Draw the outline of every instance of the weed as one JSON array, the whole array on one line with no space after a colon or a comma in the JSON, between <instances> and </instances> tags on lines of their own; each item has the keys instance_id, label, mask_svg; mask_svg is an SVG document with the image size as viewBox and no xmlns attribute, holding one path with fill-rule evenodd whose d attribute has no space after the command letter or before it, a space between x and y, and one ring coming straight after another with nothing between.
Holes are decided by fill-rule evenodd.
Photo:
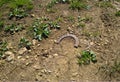
<instances>
[{"instance_id":1,"label":"weed","mask_svg":"<svg viewBox=\"0 0 120 82\"><path fill-rule=\"evenodd\" d=\"M2 57L6 50L7 51L8 50L7 46L7 42L0 41L0 59Z\"/></svg>"},{"instance_id":2,"label":"weed","mask_svg":"<svg viewBox=\"0 0 120 82\"><path fill-rule=\"evenodd\" d=\"M96 32L92 32L91 35L92 37L96 37L100 36L100 32L98 31L94 31Z\"/></svg>"},{"instance_id":3,"label":"weed","mask_svg":"<svg viewBox=\"0 0 120 82\"><path fill-rule=\"evenodd\" d=\"M29 9L30 11L33 7L32 1L30 0L0 0L0 5L3 6L1 5L6 4L8 8L10 8L9 18L11 19L11 18L15 17L21 19L19 18L23 18L28 15L26 13Z\"/></svg>"},{"instance_id":4,"label":"weed","mask_svg":"<svg viewBox=\"0 0 120 82\"><path fill-rule=\"evenodd\" d=\"M34 20L36 21L34 22L32 27L34 32L34 38L40 41L40 39L41 41L43 37L44 38L48 37L48 36L50 33L50 31L48 27L49 25L47 23L43 23L42 24L41 19L36 19L38 20Z\"/></svg>"},{"instance_id":5,"label":"weed","mask_svg":"<svg viewBox=\"0 0 120 82\"><path fill-rule=\"evenodd\" d=\"M9 5L11 9L19 8L23 8L27 10L31 10L33 7L32 1L30 0L14 0L14 1L9 4L11 5Z\"/></svg>"},{"instance_id":6,"label":"weed","mask_svg":"<svg viewBox=\"0 0 120 82\"><path fill-rule=\"evenodd\" d=\"M39 4L39 8L42 8L44 6L41 4Z\"/></svg>"},{"instance_id":7,"label":"weed","mask_svg":"<svg viewBox=\"0 0 120 82\"><path fill-rule=\"evenodd\" d=\"M83 9L87 9L87 4L85 4L85 1L79 0L72 0L70 3L70 8L74 10L76 9L80 10Z\"/></svg>"},{"instance_id":8,"label":"weed","mask_svg":"<svg viewBox=\"0 0 120 82\"><path fill-rule=\"evenodd\" d=\"M102 1L97 4L99 7L105 8L109 8L107 7L113 8L113 4L112 6L111 2L107 1Z\"/></svg>"},{"instance_id":9,"label":"weed","mask_svg":"<svg viewBox=\"0 0 120 82\"><path fill-rule=\"evenodd\" d=\"M60 29L60 28L59 24L55 21L50 21L52 22L49 22L50 29Z\"/></svg>"},{"instance_id":10,"label":"weed","mask_svg":"<svg viewBox=\"0 0 120 82\"><path fill-rule=\"evenodd\" d=\"M118 11L114 14L118 17L120 17L120 11Z\"/></svg>"},{"instance_id":11,"label":"weed","mask_svg":"<svg viewBox=\"0 0 120 82\"><path fill-rule=\"evenodd\" d=\"M52 0L51 2L47 4L47 11L48 9L51 10L51 9L55 4L60 3L66 3L70 4L70 7L69 8L74 10L77 9L79 10L84 9L89 9L89 5L88 7L86 3L84 2L86 1L81 0Z\"/></svg>"},{"instance_id":12,"label":"weed","mask_svg":"<svg viewBox=\"0 0 120 82\"><path fill-rule=\"evenodd\" d=\"M12 9L19 8L23 8L27 10L31 10L33 7L32 0L0 0L0 7L4 5L5 4L6 6L7 4L9 8Z\"/></svg>"},{"instance_id":13,"label":"weed","mask_svg":"<svg viewBox=\"0 0 120 82\"><path fill-rule=\"evenodd\" d=\"M14 24L12 24L7 26L4 28L5 33L6 32L10 32L8 33L13 34L16 32L21 31L23 30L23 26L22 25L18 25L18 26Z\"/></svg>"},{"instance_id":14,"label":"weed","mask_svg":"<svg viewBox=\"0 0 120 82\"><path fill-rule=\"evenodd\" d=\"M85 24L83 23L78 23L77 25L78 29L80 27L84 28L82 27L85 27Z\"/></svg>"},{"instance_id":15,"label":"weed","mask_svg":"<svg viewBox=\"0 0 120 82\"><path fill-rule=\"evenodd\" d=\"M2 21L0 21L0 31L2 31L4 24L4 22Z\"/></svg>"},{"instance_id":16,"label":"weed","mask_svg":"<svg viewBox=\"0 0 120 82\"><path fill-rule=\"evenodd\" d=\"M12 10L9 14L9 19L11 19L15 17L16 19L20 19L25 17L28 16L26 12L25 14L25 10L18 8L20 9L16 8Z\"/></svg>"},{"instance_id":17,"label":"weed","mask_svg":"<svg viewBox=\"0 0 120 82\"><path fill-rule=\"evenodd\" d=\"M14 0L0 0L0 7L3 6L3 5L13 1Z\"/></svg>"},{"instance_id":18,"label":"weed","mask_svg":"<svg viewBox=\"0 0 120 82\"><path fill-rule=\"evenodd\" d=\"M57 21L49 21L49 18L45 17L41 17L41 18L35 20L31 28L30 29L30 30L33 34L33 38L39 40L37 41L41 41L43 38L48 38L50 33L50 30L53 29L60 29L60 27Z\"/></svg>"},{"instance_id":19,"label":"weed","mask_svg":"<svg viewBox=\"0 0 120 82\"><path fill-rule=\"evenodd\" d=\"M92 51L88 51L84 50L83 52L82 50L81 56L78 56L78 64L80 65L84 64L85 65L90 64L90 62L96 63L97 61L96 56Z\"/></svg>"},{"instance_id":20,"label":"weed","mask_svg":"<svg viewBox=\"0 0 120 82\"><path fill-rule=\"evenodd\" d=\"M74 22L75 20L74 16L69 16L67 17L68 21Z\"/></svg>"},{"instance_id":21,"label":"weed","mask_svg":"<svg viewBox=\"0 0 120 82\"><path fill-rule=\"evenodd\" d=\"M85 25L84 21L86 21L86 18L82 18L79 16L78 15L78 20L77 27L85 27Z\"/></svg>"},{"instance_id":22,"label":"weed","mask_svg":"<svg viewBox=\"0 0 120 82\"><path fill-rule=\"evenodd\" d=\"M27 47L25 48L30 49L31 44L32 45L30 41L23 37L20 39L19 47L21 48L22 47Z\"/></svg>"},{"instance_id":23,"label":"weed","mask_svg":"<svg viewBox=\"0 0 120 82\"><path fill-rule=\"evenodd\" d=\"M56 22L63 22L63 17L62 16L58 16L57 18L56 16Z\"/></svg>"},{"instance_id":24,"label":"weed","mask_svg":"<svg viewBox=\"0 0 120 82\"><path fill-rule=\"evenodd\" d=\"M54 13L58 10L56 9L48 8L46 11L49 13Z\"/></svg>"},{"instance_id":25,"label":"weed","mask_svg":"<svg viewBox=\"0 0 120 82\"><path fill-rule=\"evenodd\" d=\"M51 2L47 4L47 7L48 9L53 7L57 2L58 4L58 0L52 0Z\"/></svg>"}]
</instances>

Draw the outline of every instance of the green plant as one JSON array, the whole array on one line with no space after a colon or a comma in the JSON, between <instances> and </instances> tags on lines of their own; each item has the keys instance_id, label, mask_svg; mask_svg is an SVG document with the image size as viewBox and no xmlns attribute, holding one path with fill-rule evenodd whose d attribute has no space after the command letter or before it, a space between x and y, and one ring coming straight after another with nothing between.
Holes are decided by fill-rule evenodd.
<instances>
[{"instance_id":1,"label":"green plant","mask_svg":"<svg viewBox=\"0 0 120 82\"><path fill-rule=\"evenodd\" d=\"M33 7L32 0L13 0L9 5L11 9L20 8L24 8L26 10L31 10Z\"/></svg>"},{"instance_id":2,"label":"green plant","mask_svg":"<svg viewBox=\"0 0 120 82\"><path fill-rule=\"evenodd\" d=\"M118 17L120 17L120 11L118 11L114 14Z\"/></svg>"},{"instance_id":3,"label":"green plant","mask_svg":"<svg viewBox=\"0 0 120 82\"><path fill-rule=\"evenodd\" d=\"M78 15L78 20L77 27L85 27L85 23L83 23L89 20L90 19L86 18L82 18L79 16Z\"/></svg>"},{"instance_id":4,"label":"green plant","mask_svg":"<svg viewBox=\"0 0 120 82\"><path fill-rule=\"evenodd\" d=\"M55 21L51 21L50 23L49 21L49 25L51 29L60 29L60 28L59 24Z\"/></svg>"},{"instance_id":5,"label":"green plant","mask_svg":"<svg viewBox=\"0 0 120 82\"><path fill-rule=\"evenodd\" d=\"M57 9L49 8L48 8L45 10L49 13L53 13L57 12Z\"/></svg>"},{"instance_id":6,"label":"green plant","mask_svg":"<svg viewBox=\"0 0 120 82\"><path fill-rule=\"evenodd\" d=\"M108 8L108 7L113 8L113 6L111 2L109 1L102 1L97 4L99 7Z\"/></svg>"},{"instance_id":7,"label":"green plant","mask_svg":"<svg viewBox=\"0 0 120 82\"><path fill-rule=\"evenodd\" d=\"M3 29L4 23L3 21L0 21L0 31Z\"/></svg>"},{"instance_id":8,"label":"green plant","mask_svg":"<svg viewBox=\"0 0 120 82\"><path fill-rule=\"evenodd\" d=\"M7 46L7 42L0 41L0 59L2 57L6 50L7 51L8 50Z\"/></svg>"},{"instance_id":9,"label":"green plant","mask_svg":"<svg viewBox=\"0 0 120 82\"><path fill-rule=\"evenodd\" d=\"M87 3L86 5L85 1L81 0L71 0L70 3L70 8L74 10L77 9L79 10L83 9L87 9Z\"/></svg>"},{"instance_id":10,"label":"green plant","mask_svg":"<svg viewBox=\"0 0 120 82\"><path fill-rule=\"evenodd\" d=\"M40 19L37 19L33 24L32 29L33 27L34 34L34 38L40 41L40 39L41 41L43 37L44 38L48 37L48 36L50 33L50 31L48 27L50 26L46 23L42 23Z\"/></svg>"},{"instance_id":11,"label":"green plant","mask_svg":"<svg viewBox=\"0 0 120 82\"><path fill-rule=\"evenodd\" d=\"M53 0L47 4L47 8L52 8L57 2L58 4L58 0Z\"/></svg>"},{"instance_id":12,"label":"green plant","mask_svg":"<svg viewBox=\"0 0 120 82\"><path fill-rule=\"evenodd\" d=\"M14 9L11 11L10 11L9 15L9 19L11 19L15 17L16 19L20 19L25 17L29 15L25 12L26 11L20 8L16 8Z\"/></svg>"},{"instance_id":13,"label":"green plant","mask_svg":"<svg viewBox=\"0 0 120 82\"><path fill-rule=\"evenodd\" d=\"M74 22L75 20L74 16L70 15L72 16L69 16L67 17L68 21Z\"/></svg>"},{"instance_id":14,"label":"green plant","mask_svg":"<svg viewBox=\"0 0 120 82\"><path fill-rule=\"evenodd\" d=\"M48 38L50 33L50 30L55 29L60 29L60 27L57 21L58 20L52 21L50 21L49 18L45 17L41 17L41 18L36 19L33 23L28 32L28 34L32 35L30 34L32 33L34 39L38 39L36 40L40 41L44 38ZM29 32L30 32L30 33L29 34Z\"/></svg>"},{"instance_id":15,"label":"green plant","mask_svg":"<svg viewBox=\"0 0 120 82\"><path fill-rule=\"evenodd\" d=\"M0 0L0 7L3 6L3 5L13 1L14 0Z\"/></svg>"},{"instance_id":16,"label":"green plant","mask_svg":"<svg viewBox=\"0 0 120 82\"><path fill-rule=\"evenodd\" d=\"M78 56L78 64L80 65L85 64L83 65L90 64L90 62L96 63L97 61L96 56L92 51L88 51L84 50L83 52L82 50L81 56Z\"/></svg>"},{"instance_id":17,"label":"green plant","mask_svg":"<svg viewBox=\"0 0 120 82\"><path fill-rule=\"evenodd\" d=\"M78 23L77 26L78 28L81 27L79 28L83 27L81 28L85 27L85 24L83 23Z\"/></svg>"},{"instance_id":18,"label":"green plant","mask_svg":"<svg viewBox=\"0 0 120 82\"><path fill-rule=\"evenodd\" d=\"M27 47L25 48L30 49L31 44L32 45L30 41L23 37L20 39L19 47L21 48L22 47Z\"/></svg>"},{"instance_id":19,"label":"green plant","mask_svg":"<svg viewBox=\"0 0 120 82\"><path fill-rule=\"evenodd\" d=\"M10 34L14 34L15 32L22 31L23 30L23 26L22 25L18 25L18 26L14 24L10 24L12 25L5 26L4 30L5 32L9 32Z\"/></svg>"},{"instance_id":20,"label":"green plant","mask_svg":"<svg viewBox=\"0 0 120 82\"><path fill-rule=\"evenodd\" d=\"M28 11L31 10L33 8L32 0L9 0L7 1L5 0L8 3L6 4L8 6L8 8L10 8L10 11L8 15L9 15L9 19L11 19L12 18L15 17L16 19L20 19L25 17L28 16ZM3 0L4 1L4 0ZM9 2L8 2L9 1Z\"/></svg>"}]
</instances>

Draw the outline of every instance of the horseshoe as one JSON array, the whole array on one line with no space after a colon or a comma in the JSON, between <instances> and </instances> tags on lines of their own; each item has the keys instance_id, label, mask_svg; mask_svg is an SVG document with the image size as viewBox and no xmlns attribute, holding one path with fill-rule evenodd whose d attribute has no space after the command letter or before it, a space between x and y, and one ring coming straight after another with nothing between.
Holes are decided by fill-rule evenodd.
<instances>
[{"instance_id":1,"label":"horseshoe","mask_svg":"<svg viewBox=\"0 0 120 82\"><path fill-rule=\"evenodd\" d=\"M75 41L74 46L76 48L78 48L79 44L79 40L78 37L74 36L76 35L70 34L64 34L66 35L62 35L56 42L58 45L64 38L68 37L72 37Z\"/></svg>"}]
</instances>

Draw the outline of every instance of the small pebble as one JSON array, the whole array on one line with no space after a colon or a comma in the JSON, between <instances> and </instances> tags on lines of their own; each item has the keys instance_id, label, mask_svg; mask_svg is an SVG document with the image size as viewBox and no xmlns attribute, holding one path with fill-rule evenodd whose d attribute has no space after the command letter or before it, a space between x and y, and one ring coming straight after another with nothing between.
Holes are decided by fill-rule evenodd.
<instances>
[{"instance_id":1,"label":"small pebble","mask_svg":"<svg viewBox=\"0 0 120 82\"><path fill-rule=\"evenodd\" d=\"M92 42L90 42L90 45L94 45L94 43Z\"/></svg>"},{"instance_id":2,"label":"small pebble","mask_svg":"<svg viewBox=\"0 0 120 82\"><path fill-rule=\"evenodd\" d=\"M20 59L23 57L21 56L16 57L19 59Z\"/></svg>"},{"instance_id":3,"label":"small pebble","mask_svg":"<svg viewBox=\"0 0 120 82\"><path fill-rule=\"evenodd\" d=\"M35 17L35 14L31 14L31 17Z\"/></svg>"},{"instance_id":4,"label":"small pebble","mask_svg":"<svg viewBox=\"0 0 120 82\"><path fill-rule=\"evenodd\" d=\"M38 40L33 39L32 42L33 45L36 45L37 41Z\"/></svg>"},{"instance_id":5,"label":"small pebble","mask_svg":"<svg viewBox=\"0 0 120 82\"><path fill-rule=\"evenodd\" d=\"M24 47L25 48L21 48L18 52L18 54L22 55L23 54L28 50Z\"/></svg>"},{"instance_id":6,"label":"small pebble","mask_svg":"<svg viewBox=\"0 0 120 82\"><path fill-rule=\"evenodd\" d=\"M52 55L55 57L59 55L56 53Z\"/></svg>"},{"instance_id":7,"label":"small pebble","mask_svg":"<svg viewBox=\"0 0 120 82\"><path fill-rule=\"evenodd\" d=\"M11 51L7 51L6 53L5 51L5 55L7 55L6 61L10 62L11 61L15 58L13 53Z\"/></svg>"}]
</instances>

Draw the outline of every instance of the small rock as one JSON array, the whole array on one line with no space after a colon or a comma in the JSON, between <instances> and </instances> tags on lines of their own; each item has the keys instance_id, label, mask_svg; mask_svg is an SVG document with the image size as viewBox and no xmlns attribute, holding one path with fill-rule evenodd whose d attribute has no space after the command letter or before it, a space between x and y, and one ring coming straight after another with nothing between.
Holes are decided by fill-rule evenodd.
<instances>
[{"instance_id":1,"label":"small rock","mask_svg":"<svg viewBox=\"0 0 120 82\"><path fill-rule=\"evenodd\" d=\"M31 14L31 17L35 17L35 14Z\"/></svg>"},{"instance_id":2,"label":"small rock","mask_svg":"<svg viewBox=\"0 0 120 82\"><path fill-rule=\"evenodd\" d=\"M7 51L6 53L5 51L5 55L7 55L6 61L10 62L11 61L15 58L13 53L11 51Z\"/></svg>"},{"instance_id":3,"label":"small rock","mask_svg":"<svg viewBox=\"0 0 120 82\"><path fill-rule=\"evenodd\" d=\"M10 51L6 51L5 54L5 55L9 55L14 54Z\"/></svg>"},{"instance_id":4,"label":"small rock","mask_svg":"<svg viewBox=\"0 0 120 82\"><path fill-rule=\"evenodd\" d=\"M74 77L75 77L79 74L76 72L71 75Z\"/></svg>"},{"instance_id":5,"label":"small rock","mask_svg":"<svg viewBox=\"0 0 120 82\"><path fill-rule=\"evenodd\" d=\"M37 64L33 66L34 69L39 70L41 68L39 64Z\"/></svg>"},{"instance_id":6,"label":"small rock","mask_svg":"<svg viewBox=\"0 0 120 82\"><path fill-rule=\"evenodd\" d=\"M45 69L41 70L41 73L45 73L44 74L48 72L46 71L48 70Z\"/></svg>"},{"instance_id":7,"label":"small rock","mask_svg":"<svg viewBox=\"0 0 120 82\"><path fill-rule=\"evenodd\" d=\"M31 56L26 56L26 59L29 59L30 57Z\"/></svg>"},{"instance_id":8,"label":"small rock","mask_svg":"<svg viewBox=\"0 0 120 82\"><path fill-rule=\"evenodd\" d=\"M22 55L23 54L28 50L24 47L25 48L21 48L18 52L18 54Z\"/></svg>"},{"instance_id":9,"label":"small rock","mask_svg":"<svg viewBox=\"0 0 120 82\"><path fill-rule=\"evenodd\" d=\"M28 50L28 52L31 52L33 50Z\"/></svg>"},{"instance_id":10,"label":"small rock","mask_svg":"<svg viewBox=\"0 0 120 82\"><path fill-rule=\"evenodd\" d=\"M25 61L26 59L25 58L21 58L21 61Z\"/></svg>"},{"instance_id":11,"label":"small rock","mask_svg":"<svg viewBox=\"0 0 120 82\"><path fill-rule=\"evenodd\" d=\"M33 63L31 62L33 61L30 61L25 64L27 66Z\"/></svg>"},{"instance_id":12,"label":"small rock","mask_svg":"<svg viewBox=\"0 0 120 82\"><path fill-rule=\"evenodd\" d=\"M90 45L94 45L94 43L92 42L90 42Z\"/></svg>"},{"instance_id":13,"label":"small rock","mask_svg":"<svg viewBox=\"0 0 120 82\"><path fill-rule=\"evenodd\" d=\"M37 41L38 40L33 39L32 42L33 45L36 45Z\"/></svg>"},{"instance_id":14,"label":"small rock","mask_svg":"<svg viewBox=\"0 0 120 82\"><path fill-rule=\"evenodd\" d=\"M53 58L53 56L49 55L49 58Z\"/></svg>"},{"instance_id":15,"label":"small rock","mask_svg":"<svg viewBox=\"0 0 120 82\"><path fill-rule=\"evenodd\" d=\"M38 47L42 44L38 44L37 47Z\"/></svg>"},{"instance_id":16,"label":"small rock","mask_svg":"<svg viewBox=\"0 0 120 82\"><path fill-rule=\"evenodd\" d=\"M21 56L16 57L19 59L20 59L23 57Z\"/></svg>"},{"instance_id":17,"label":"small rock","mask_svg":"<svg viewBox=\"0 0 120 82\"><path fill-rule=\"evenodd\" d=\"M54 40L54 43L57 43L57 40Z\"/></svg>"},{"instance_id":18,"label":"small rock","mask_svg":"<svg viewBox=\"0 0 120 82\"><path fill-rule=\"evenodd\" d=\"M10 62L11 61L15 58L12 56L8 56L6 59L6 61Z\"/></svg>"},{"instance_id":19,"label":"small rock","mask_svg":"<svg viewBox=\"0 0 120 82\"><path fill-rule=\"evenodd\" d=\"M52 55L55 57L59 55L56 53Z\"/></svg>"},{"instance_id":20,"label":"small rock","mask_svg":"<svg viewBox=\"0 0 120 82\"><path fill-rule=\"evenodd\" d=\"M30 63L28 62L24 65L28 66Z\"/></svg>"}]
</instances>

